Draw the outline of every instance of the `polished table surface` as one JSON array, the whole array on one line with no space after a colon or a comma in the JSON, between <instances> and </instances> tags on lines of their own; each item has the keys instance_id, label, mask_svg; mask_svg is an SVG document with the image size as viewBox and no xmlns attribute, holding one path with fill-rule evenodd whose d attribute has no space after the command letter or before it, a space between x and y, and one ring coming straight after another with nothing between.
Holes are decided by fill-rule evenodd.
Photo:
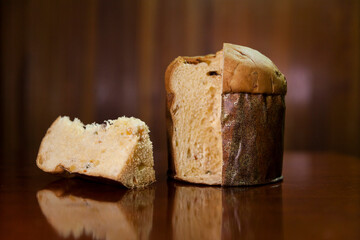
<instances>
[{"instance_id":1,"label":"polished table surface","mask_svg":"<svg viewBox=\"0 0 360 240\"><path fill-rule=\"evenodd\" d=\"M67 179L46 174L37 169L34 164L12 167L1 165L0 170L0 239L274 239L360 239L360 158L332 153L286 152L284 156L283 172L284 178L283 182L254 187L226 188L186 184L167 179L165 174L160 173L157 182L148 188L137 190L128 190L122 187L93 182L77 178Z\"/></svg>"}]
</instances>

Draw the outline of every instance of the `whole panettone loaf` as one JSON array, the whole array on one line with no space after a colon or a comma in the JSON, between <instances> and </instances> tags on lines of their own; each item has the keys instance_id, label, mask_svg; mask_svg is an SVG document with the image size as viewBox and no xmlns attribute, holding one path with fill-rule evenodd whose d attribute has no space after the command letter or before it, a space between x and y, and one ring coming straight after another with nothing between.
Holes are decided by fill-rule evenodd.
<instances>
[{"instance_id":1,"label":"whole panettone loaf","mask_svg":"<svg viewBox=\"0 0 360 240\"><path fill-rule=\"evenodd\" d=\"M167 129L169 153L169 172L174 178L190 182L217 185L245 185L262 184L282 179L282 167L285 103L284 99L287 89L287 83L285 77L269 59L257 51L246 47L230 44L224 44L223 50L213 55L194 57L178 57L168 66L165 76L165 84L167 95Z\"/></svg>"}]
</instances>

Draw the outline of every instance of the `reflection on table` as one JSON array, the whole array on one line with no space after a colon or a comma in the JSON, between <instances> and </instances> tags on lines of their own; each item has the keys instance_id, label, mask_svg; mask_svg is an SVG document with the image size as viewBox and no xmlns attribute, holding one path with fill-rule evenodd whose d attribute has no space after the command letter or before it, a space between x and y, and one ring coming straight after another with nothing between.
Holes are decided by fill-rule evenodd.
<instances>
[{"instance_id":1,"label":"reflection on table","mask_svg":"<svg viewBox=\"0 0 360 240\"><path fill-rule=\"evenodd\" d=\"M240 187L230 188L210 187L195 185L184 184L176 182L169 182L170 199L173 199L170 205L170 214L172 221L172 234L174 239L231 239L232 236L240 236L240 238L248 239L257 238L264 239L268 238L270 233L278 238L283 239L282 190L281 183L261 186L240 188Z\"/></svg>"},{"instance_id":2,"label":"reflection on table","mask_svg":"<svg viewBox=\"0 0 360 240\"><path fill-rule=\"evenodd\" d=\"M222 192L221 188L211 187L200 187L188 185L180 185L176 183L169 183L173 185L175 197L173 197L172 210L172 230L174 239L221 239L222 208L221 202L222 200Z\"/></svg>"},{"instance_id":3,"label":"reflection on table","mask_svg":"<svg viewBox=\"0 0 360 240\"><path fill-rule=\"evenodd\" d=\"M137 190L129 190L109 185L100 184L89 182L79 179L64 179L59 181L54 182L44 189L37 192L37 198L41 209L47 220L53 228L57 231L59 235L65 238L72 236L76 239L84 235L90 236L96 239L148 239L152 228L153 216L153 207L155 195L155 188L148 188Z\"/></svg>"}]
</instances>

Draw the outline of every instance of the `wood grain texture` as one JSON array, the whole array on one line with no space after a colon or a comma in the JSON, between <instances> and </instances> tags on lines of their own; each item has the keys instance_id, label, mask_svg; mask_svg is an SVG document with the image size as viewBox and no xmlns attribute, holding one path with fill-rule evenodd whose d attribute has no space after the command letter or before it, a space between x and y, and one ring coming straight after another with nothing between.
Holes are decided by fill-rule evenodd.
<instances>
[{"instance_id":1,"label":"wood grain texture","mask_svg":"<svg viewBox=\"0 0 360 240\"><path fill-rule=\"evenodd\" d=\"M141 1L119 0L101 1L95 0L65 1L3 0L1 4L1 117L1 152L7 156L25 153L18 148L27 148L27 153L34 157L42 137L52 121L59 115L78 117L87 123L125 115L139 117L149 124L155 151L166 154L164 73L167 66L178 55L192 56L213 53L222 48L222 42L228 42L248 46L258 50L271 59L287 77L288 87L285 132L285 148L295 150L330 150L360 156L360 74L359 1L354 0L288 1L284 0L268 1L263 0L251 1L219 0L173 1L159 0ZM159 169L166 170L166 162L156 164Z\"/></svg>"}]
</instances>

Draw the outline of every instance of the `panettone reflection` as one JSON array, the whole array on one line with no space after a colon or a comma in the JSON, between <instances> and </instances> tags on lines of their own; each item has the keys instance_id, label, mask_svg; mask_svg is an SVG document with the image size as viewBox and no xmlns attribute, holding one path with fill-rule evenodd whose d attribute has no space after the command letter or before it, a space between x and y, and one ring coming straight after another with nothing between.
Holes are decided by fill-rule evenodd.
<instances>
[{"instance_id":1,"label":"panettone reflection","mask_svg":"<svg viewBox=\"0 0 360 240\"><path fill-rule=\"evenodd\" d=\"M211 187L187 185L176 182L169 182L169 190L172 201L171 205L172 233L174 239L231 239L235 236L246 239L258 238L263 239L270 238L269 233L279 236L283 236L282 217L282 201L281 197L276 198L272 196L281 196L281 184L260 186L256 187L230 188ZM264 218L270 214L263 213L271 211L271 217Z\"/></svg>"},{"instance_id":2,"label":"panettone reflection","mask_svg":"<svg viewBox=\"0 0 360 240\"><path fill-rule=\"evenodd\" d=\"M90 236L95 239L148 239L152 228L153 216L153 208L155 193L154 188L150 187L143 189L129 190L108 185L99 184L85 181L80 179L65 179L55 182L46 188L37 192L37 198L41 209L47 220L60 235L65 238L72 236L77 239L83 235Z\"/></svg>"},{"instance_id":3,"label":"panettone reflection","mask_svg":"<svg viewBox=\"0 0 360 240\"><path fill-rule=\"evenodd\" d=\"M172 208L172 221L173 239L220 239L221 235L222 209L221 202L222 196L222 192L221 188L209 187L200 187L188 185L182 185L175 183L173 186L175 189Z\"/></svg>"}]
</instances>

